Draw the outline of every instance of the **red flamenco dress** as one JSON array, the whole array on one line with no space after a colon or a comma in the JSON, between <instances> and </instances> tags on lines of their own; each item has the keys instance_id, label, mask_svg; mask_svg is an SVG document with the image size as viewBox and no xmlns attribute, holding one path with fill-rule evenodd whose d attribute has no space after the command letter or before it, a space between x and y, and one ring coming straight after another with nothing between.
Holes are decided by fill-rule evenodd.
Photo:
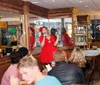
<instances>
[{"instance_id":1,"label":"red flamenco dress","mask_svg":"<svg viewBox=\"0 0 100 85\"><path fill-rule=\"evenodd\" d=\"M72 47L74 45L73 42L70 41L70 38L68 34L66 33L62 35L62 39L63 43L65 46L69 46Z\"/></svg>"},{"instance_id":2,"label":"red flamenco dress","mask_svg":"<svg viewBox=\"0 0 100 85\"><path fill-rule=\"evenodd\" d=\"M56 46L54 46L55 40L53 36L51 34L51 36L50 40L49 40L45 38L45 42L44 46L43 46L41 51L40 54L40 61L43 63L48 64L52 62L53 60L53 54L55 50L57 50ZM40 40L39 38L41 44L42 41L44 36L40 36Z\"/></svg>"},{"instance_id":3,"label":"red flamenco dress","mask_svg":"<svg viewBox=\"0 0 100 85\"><path fill-rule=\"evenodd\" d=\"M34 48L33 45L34 47L35 40L34 36L30 36L30 41L29 39L30 43L30 50L31 52Z\"/></svg>"}]
</instances>

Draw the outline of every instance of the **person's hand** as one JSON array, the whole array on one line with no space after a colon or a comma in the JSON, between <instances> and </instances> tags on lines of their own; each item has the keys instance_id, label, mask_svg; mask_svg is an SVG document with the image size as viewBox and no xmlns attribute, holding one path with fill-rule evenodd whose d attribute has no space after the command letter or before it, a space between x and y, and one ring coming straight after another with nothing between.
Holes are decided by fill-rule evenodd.
<instances>
[{"instance_id":1,"label":"person's hand","mask_svg":"<svg viewBox=\"0 0 100 85\"><path fill-rule=\"evenodd\" d=\"M19 78L12 76L10 78L10 85L20 85L20 81Z\"/></svg>"},{"instance_id":2,"label":"person's hand","mask_svg":"<svg viewBox=\"0 0 100 85\"><path fill-rule=\"evenodd\" d=\"M46 37L47 35L47 33L44 33L43 36Z\"/></svg>"}]
</instances>

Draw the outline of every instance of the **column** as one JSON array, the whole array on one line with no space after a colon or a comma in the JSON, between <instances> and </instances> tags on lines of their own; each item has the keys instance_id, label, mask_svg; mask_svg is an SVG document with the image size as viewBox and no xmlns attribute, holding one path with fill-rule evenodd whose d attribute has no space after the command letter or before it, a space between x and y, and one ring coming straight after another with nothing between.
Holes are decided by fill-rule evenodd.
<instances>
[{"instance_id":1,"label":"column","mask_svg":"<svg viewBox=\"0 0 100 85\"><path fill-rule=\"evenodd\" d=\"M75 7L72 12L72 38L75 45L76 40L75 42L76 38L75 40L75 35L77 27L77 15L76 15L78 11Z\"/></svg>"},{"instance_id":2,"label":"column","mask_svg":"<svg viewBox=\"0 0 100 85\"><path fill-rule=\"evenodd\" d=\"M64 18L61 18L62 28L64 28Z\"/></svg>"},{"instance_id":3,"label":"column","mask_svg":"<svg viewBox=\"0 0 100 85\"><path fill-rule=\"evenodd\" d=\"M29 9L28 2L25 2L23 8L23 14L24 12L23 19L23 30L24 40L25 48L26 46L29 50Z\"/></svg>"}]
</instances>

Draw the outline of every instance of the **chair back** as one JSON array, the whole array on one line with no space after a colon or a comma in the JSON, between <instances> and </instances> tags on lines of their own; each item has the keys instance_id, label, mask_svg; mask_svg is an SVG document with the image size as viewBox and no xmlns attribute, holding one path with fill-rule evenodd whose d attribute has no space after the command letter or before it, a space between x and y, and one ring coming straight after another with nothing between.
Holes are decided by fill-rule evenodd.
<instances>
[{"instance_id":1,"label":"chair back","mask_svg":"<svg viewBox=\"0 0 100 85\"><path fill-rule=\"evenodd\" d=\"M100 67L100 55L96 56L93 58L93 68L96 69Z\"/></svg>"}]
</instances>

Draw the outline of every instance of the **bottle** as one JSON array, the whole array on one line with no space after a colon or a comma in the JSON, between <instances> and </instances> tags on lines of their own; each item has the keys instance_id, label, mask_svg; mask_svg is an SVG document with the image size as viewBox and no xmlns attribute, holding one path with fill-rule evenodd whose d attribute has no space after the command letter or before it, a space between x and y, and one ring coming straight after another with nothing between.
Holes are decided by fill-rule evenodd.
<instances>
[{"instance_id":1,"label":"bottle","mask_svg":"<svg viewBox=\"0 0 100 85\"><path fill-rule=\"evenodd\" d=\"M55 67L56 65L55 61L52 61L51 64L52 67Z\"/></svg>"}]
</instances>

